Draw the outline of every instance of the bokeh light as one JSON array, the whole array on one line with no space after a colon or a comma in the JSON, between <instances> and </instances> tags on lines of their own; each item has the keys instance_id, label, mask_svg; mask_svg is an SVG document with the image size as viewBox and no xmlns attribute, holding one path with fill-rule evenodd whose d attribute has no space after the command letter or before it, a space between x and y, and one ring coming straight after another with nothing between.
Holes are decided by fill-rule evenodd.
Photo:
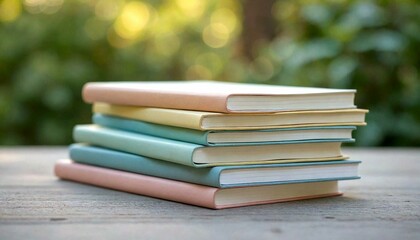
<instances>
[{"instance_id":1,"label":"bokeh light","mask_svg":"<svg viewBox=\"0 0 420 240\"><path fill-rule=\"evenodd\" d=\"M71 140L71 128L77 123L90 121L90 109L81 101L80 90L86 81L175 80L210 79L228 81L359 89L355 103L372 111L366 116L370 126L356 131L359 145L420 145L420 72L418 48L420 41L420 3L412 1L315 0L277 0L273 3L233 0L162 0L156 1L134 0L0 0L0 73L2 84L0 88L0 144L68 144ZM269 4L267 8L260 7Z\"/></svg>"},{"instance_id":2,"label":"bokeh light","mask_svg":"<svg viewBox=\"0 0 420 240\"><path fill-rule=\"evenodd\" d=\"M24 3L25 6L27 11L33 14L37 14L41 13L48 14L53 14L59 11L62 6L64 2L64 0L25 0Z\"/></svg>"},{"instance_id":3,"label":"bokeh light","mask_svg":"<svg viewBox=\"0 0 420 240\"><path fill-rule=\"evenodd\" d=\"M118 17L115 23L114 28L116 33L122 38L129 40L133 40L140 37L140 35L146 26L152 14L151 11L152 11L151 7L144 3L139 1L132 1L125 4L120 15Z\"/></svg>"},{"instance_id":4,"label":"bokeh light","mask_svg":"<svg viewBox=\"0 0 420 240\"><path fill-rule=\"evenodd\" d=\"M211 16L211 23L218 24L223 24L225 28L226 27L230 34L238 29L239 22L237 18L237 17L233 11L227 8L220 8L215 11Z\"/></svg>"},{"instance_id":5,"label":"bokeh light","mask_svg":"<svg viewBox=\"0 0 420 240\"><path fill-rule=\"evenodd\" d=\"M228 42L230 38L230 32L228 28L225 24L217 22L218 23L212 23L205 28L204 29L202 35L203 41L209 46L213 48L220 48L226 45Z\"/></svg>"},{"instance_id":6,"label":"bokeh light","mask_svg":"<svg viewBox=\"0 0 420 240\"><path fill-rule=\"evenodd\" d=\"M4 0L0 2L0 21L6 22L10 22L15 20L18 18L21 13L21 4L19 1L15 0Z\"/></svg>"},{"instance_id":7,"label":"bokeh light","mask_svg":"<svg viewBox=\"0 0 420 240\"><path fill-rule=\"evenodd\" d=\"M203 0L176 0L176 3L179 8L183 13L184 15L194 19L196 19L202 16L202 14L203 14L207 4L207 1Z\"/></svg>"}]
</instances>

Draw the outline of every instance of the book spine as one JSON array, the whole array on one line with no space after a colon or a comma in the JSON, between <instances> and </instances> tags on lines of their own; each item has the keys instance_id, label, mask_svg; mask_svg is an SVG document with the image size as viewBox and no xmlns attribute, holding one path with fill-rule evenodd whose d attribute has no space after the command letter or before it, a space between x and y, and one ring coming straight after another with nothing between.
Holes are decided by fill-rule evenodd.
<instances>
[{"instance_id":1,"label":"book spine","mask_svg":"<svg viewBox=\"0 0 420 240\"><path fill-rule=\"evenodd\" d=\"M104 103L94 103L93 108L93 113L100 113L115 116L144 121L157 124L166 125L198 130L202 130L201 124L202 120L201 115L197 114L192 114L188 111L180 111L157 108L148 108L136 107L113 105L108 104Z\"/></svg>"},{"instance_id":2,"label":"book spine","mask_svg":"<svg viewBox=\"0 0 420 240\"><path fill-rule=\"evenodd\" d=\"M220 171L214 168L191 168L191 167L164 161L153 159L131 154L90 146L79 144L71 145L69 150L70 158L76 162L125 171L176 180L220 188L219 179Z\"/></svg>"},{"instance_id":3,"label":"book spine","mask_svg":"<svg viewBox=\"0 0 420 240\"><path fill-rule=\"evenodd\" d=\"M76 142L87 143L117 150L127 152L144 156L172 162L189 166L194 166L192 159L193 152L196 148L202 146L195 144L160 138L134 133L112 129L100 127L96 125L78 125L74 128L73 137Z\"/></svg>"},{"instance_id":4,"label":"book spine","mask_svg":"<svg viewBox=\"0 0 420 240\"><path fill-rule=\"evenodd\" d=\"M215 188L188 183L170 180L137 174L118 171L114 170L95 167L81 164L74 163L70 161L60 161L55 164L54 171L56 176L62 179L69 180L122 191L173 201L209 208L215 209L214 196L217 188Z\"/></svg>"},{"instance_id":5,"label":"book spine","mask_svg":"<svg viewBox=\"0 0 420 240\"><path fill-rule=\"evenodd\" d=\"M98 85L94 83L88 83L83 87L82 94L84 101L89 103L98 102L102 102L115 104L137 106L179 109L202 111L221 112L227 113L227 96L210 94L197 94L193 93L189 94L173 92L165 92L165 93L154 90L124 89L117 89Z\"/></svg>"},{"instance_id":6,"label":"book spine","mask_svg":"<svg viewBox=\"0 0 420 240\"><path fill-rule=\"evenodd\" d=\"M92 120L95 124L107 127L112 128L135 132L148 135L170 139L193 143L203 145L208 145L207 138L207 132L183 128L174 127L162 125L127 119L126 118L114 117L101 114L94 114Z\"/></svg>"},{"instance_id":7,"label":"book spine","mask_svg":"<svg viewBox=\"0 0 420 240\"><path fill-rule=\"evenodd\" d=\"M339 192L335 193L322 194L296 197L281 199L277 199L265 201L261 201L242 203L238 204L218 205L215 206L215 209L220 209L233 208L246 206L257 205L286 202L304 200L320 198L332 197L336 196L340 196L343 194Z\"/></svg>"}]
</instances>

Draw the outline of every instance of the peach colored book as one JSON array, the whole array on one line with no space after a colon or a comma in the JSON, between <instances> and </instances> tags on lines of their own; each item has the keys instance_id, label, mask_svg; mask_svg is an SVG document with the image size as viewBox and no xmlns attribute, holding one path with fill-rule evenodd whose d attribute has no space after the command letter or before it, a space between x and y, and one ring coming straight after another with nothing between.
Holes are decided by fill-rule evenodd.
<instances>
[{"instance_id":1,"label":"peach colored book","mask_svg":"<svg viewBox=\"0 0 420 240\"><path fill-rule=\"evenodd\" d=\"M302 183L262 186L221 189L200 185L132 173L75 163L70 160L59 160L55 166L55 173L59 178L112 189L178 202L214 209L218 209L263 204L315 198L341 195L338 191L337 181Z\"/></svg>"},{"instance_id":2,"label":"peach colored book","mask_svg":"<svg viewBox=\"0 0 420 240\"><path fill-rule=\"evenodd\" d=\"M284 111L317 110L355 108L354 101L355 90L280 86L276 86L257 84L233 83L205 81L182 81L160 82L97 82L87 83L83 89L83 99L89 103L100 102L123 105L164 108L229 113L279 112Z\"/></svg>"}]
</instances>

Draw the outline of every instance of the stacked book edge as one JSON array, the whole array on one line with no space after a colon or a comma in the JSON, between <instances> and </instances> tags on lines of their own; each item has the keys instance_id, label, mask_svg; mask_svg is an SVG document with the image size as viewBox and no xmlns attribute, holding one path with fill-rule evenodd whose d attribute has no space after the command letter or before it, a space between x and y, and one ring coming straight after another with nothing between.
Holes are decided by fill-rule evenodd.
<instances>
[{"instance_id":1,"label":"stacked book edge","mask_svg":"<svg viewBox=\"0 0 420 240\"><path fill-rule=\"evenodd\" d=\"M70 146L70 158L57 161L54 174L63 179L215 209L340 195L337 181L358 179L358 167L360 161L350 160L340 152L342 143L353 142L351 135L356 126L365 126L364 117L367 111L354 107L355 90L346 90L272 86L198 81L188 82L128 82L88 83L83 90L84 101L93 104L93 124L75 126L73 135L76 143Z\"/></svg>"}]
</instances>

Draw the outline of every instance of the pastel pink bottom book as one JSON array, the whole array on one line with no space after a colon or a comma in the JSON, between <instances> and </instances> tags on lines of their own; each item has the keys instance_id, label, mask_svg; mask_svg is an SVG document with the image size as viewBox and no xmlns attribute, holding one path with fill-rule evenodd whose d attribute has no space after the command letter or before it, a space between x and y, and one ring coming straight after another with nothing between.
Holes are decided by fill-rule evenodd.
<instances>
[{"instance_id":1,"label":"pastel pink bottom book","mask_svg":"<svg viewBox=\"0 0 420 240\"><path fill-rule=\"evenodd\" d=\"M183 182L126 172L76 163L70 160L59 160L55 166L55 173L59 178L127 192L194 205L214 209L218 209L263 204L315 198L342 195L338 190L337 181L288 184L250 187L228 188L216 188Z\"/></svg>"}]
</instances>

